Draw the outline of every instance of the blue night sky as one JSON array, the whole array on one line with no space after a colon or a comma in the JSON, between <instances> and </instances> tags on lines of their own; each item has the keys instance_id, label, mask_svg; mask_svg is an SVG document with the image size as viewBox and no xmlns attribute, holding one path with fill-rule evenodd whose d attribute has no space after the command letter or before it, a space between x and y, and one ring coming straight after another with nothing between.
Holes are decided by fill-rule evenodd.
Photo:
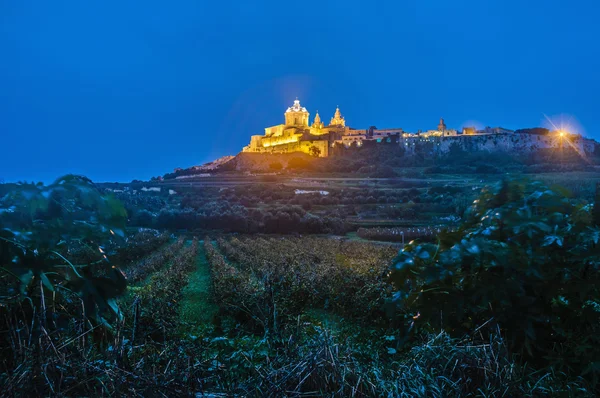
<instances>
[{"instance_id":1,"label":"blue night sky","mask_svg":"<svg viewBox=\"0 0 600 398\"><path fill-rule=\"evenodd\" d=\"M599 2L538 0L468 1L246 1L47 1L41 2L0 0L0 180L50 181L67 172L81 173L97 181L127 181L148 178L238 152L253 134L262 134L264 127L281 123L285 109L298 97L314 117L316 109L327 122L338 104L349 125L356 128L379 127L401 127L409 131L434 128L442 115L451 129L474 124L517 128L549 125L543 115L568 124L584 135L600 139L600 116L597 112L600 89Z\"/></svg>"}]
</instances>

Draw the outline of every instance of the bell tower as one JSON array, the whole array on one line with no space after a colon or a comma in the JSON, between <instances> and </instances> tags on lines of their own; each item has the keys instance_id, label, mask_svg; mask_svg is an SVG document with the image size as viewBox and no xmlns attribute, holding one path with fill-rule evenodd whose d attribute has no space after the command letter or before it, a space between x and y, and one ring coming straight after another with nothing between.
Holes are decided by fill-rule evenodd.
<instances>
[{"instance_id":1,"label":"bell tower","mask_svg":"<svg viewBox=\"0 0 600 398\"><path fill-rule=\"evenodd\" d=\"M345 120L342 116L339 107L339 105L336 109L333 119L331 117L330 126L334 126L343 127L345 126Z\"/></svg>"},{"instance_id":2,"label":"bell tower","mask_svg":"<svg viewBox=\"0 0 600 398\"><path fill-rule=\"evenodd\" d=\"M445 132L447 128L443 118L440 118L440 121L438 125L438 131Z\"/></svg>"},{"instance_id":3,"label":"bell tower","mask_svg":"<svg viewBox=\"0 0 600 398\"><path fill-rule=\"evenodd\" d=\"M317 111L315 116L314 121L311 127L315 128L316 129L322 129L324 125L323 124L320 118L318 111Z\"/></svg>"}]
</instances>

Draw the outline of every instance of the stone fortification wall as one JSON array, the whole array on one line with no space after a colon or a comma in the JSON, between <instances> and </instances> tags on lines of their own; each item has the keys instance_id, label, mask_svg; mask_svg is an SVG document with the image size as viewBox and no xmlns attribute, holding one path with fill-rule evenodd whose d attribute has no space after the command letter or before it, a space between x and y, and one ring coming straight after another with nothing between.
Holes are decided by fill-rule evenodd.
<instances>
[{"instance_id":1,"label":"stone fortification wall","mask_svg":"<svg viewBox=\"0 0 600 398\"><path fill-rule=\"evenodd\" d=\"M315 160L314 157L302 152L286 153L253 153L241 152L234 159L236 171L266 172L271 172L275 171L271 168L271 164L276 163L280 163L283 168L287 168L288 162L293 158L301 158L310 162Z\"/></svg>"},{"instance_id":2,"label":"stone fortification wall","mask_svg":"<svg viewBox=\"0 0 600 398\"><path fill-rule=\"evenodd\" d=\"M518 152L525 153L547 148L559 148L561 144L561 139L554 135L540 135L519 133L503 134L471 135L443 137L413 137L400 139L400 145L404 146L408 153L413 153L424 147L437 154L444 154L449 152L452 145L458 145L460 149L469 152L483 151L492 152ZM563 140L562 145L573 147L582 153L592 153L595 149L595 141L584 138L580 136L572 136ZM568 139L570 144L565 141Z\"/></svg>"},{"instance_id":3,"label":"stone fortification wall","mask_svg":"<svg viewBox=\"0 0 600 398\"><path fill-rule=\"evenodd\" d=\"M248 147L244 148L243 153L264 153L268 154L283 153L295 153L293 152L310 154L311 147L315 147L319 149L320 157L327 157L329 154L329 142L326 140L320 140L304 140L265 147L261 145L257 145L253 148Z\"/></svg>"}]
</instances>

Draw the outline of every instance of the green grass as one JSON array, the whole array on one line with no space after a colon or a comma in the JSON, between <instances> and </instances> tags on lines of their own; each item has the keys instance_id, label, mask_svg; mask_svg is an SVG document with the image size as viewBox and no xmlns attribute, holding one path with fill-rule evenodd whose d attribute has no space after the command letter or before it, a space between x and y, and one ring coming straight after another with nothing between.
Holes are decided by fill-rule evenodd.
<instances>
[{"instance_id":1,"label":"green grass","mask_svg":"<svg viewBox=\"0 0 600 398\"><path fill-rule=\"evenodd\" d=\"M181 305L181 319L187 323L199 326L203 324L210 324L218 311L218 307L212 302L211 281L211 276L208 262L202 243L200 240L198 254L196 260L196 270L190 275L188 284L183 291L183 299Z\"/></svg>"}]
</instances>

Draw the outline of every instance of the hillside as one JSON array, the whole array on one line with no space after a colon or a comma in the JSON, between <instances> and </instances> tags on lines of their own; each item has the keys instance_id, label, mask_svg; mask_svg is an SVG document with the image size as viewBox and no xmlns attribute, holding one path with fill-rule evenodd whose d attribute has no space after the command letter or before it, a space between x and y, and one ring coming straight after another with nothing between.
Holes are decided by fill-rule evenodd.
<instances>
[{"instance_id":1,"label":"hillside","mask_svg":"<svg viewBox=\"0 0 600 398\"><path fill-rule=\"evenodd\" d=\"M271 154L247 153L239 153L234 160L236 171L267 172L279 171L283 169L293 169L294 167L304 163L309 164L317 162L320 159L316 159L312 156L301 152L297 152L293 153L281 154L277 153ZM302 162L297 162L299 158Z\"/></svg>"},{"instance_id":2,"label":"hillside","mask_svg":"<svg viewBox=\"0 0 600 398\"><path fill-rule=\"evenodd\" d=\"M362 146L337 146L332 149L329 157L316 158L303 152L283 153L255 153L243 152L233 157L222 158L201 167L197 166L186 169L176 169L174 173L165 174L164 179L190 178L194 176L204 177L221 173L280 173L278 172L309 174L313 173L334 175L350 173L374 178L402 176L414 168L431 168L427 173L460 173L491 174L505 172L525 172L578 171L591 170L593 166L600 163L597 141L576 136L569 138L562 138L544 134L516 133L506 134L431 138L427 139L407 138L405 144L365 142Z\"/></svg>"}]
</instances>

